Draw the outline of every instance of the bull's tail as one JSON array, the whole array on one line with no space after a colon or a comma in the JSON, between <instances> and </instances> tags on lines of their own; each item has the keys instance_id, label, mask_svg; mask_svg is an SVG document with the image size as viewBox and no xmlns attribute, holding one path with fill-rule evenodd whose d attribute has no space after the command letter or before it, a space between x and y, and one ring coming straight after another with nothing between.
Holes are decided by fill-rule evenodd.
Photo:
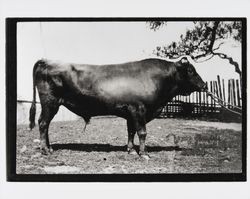
<instances>
[{"instance_id":1,"label":"bull's tail","mask_svg":"<svg viewBox=\"0 0 250 199\"><path fill-rule=\"evenodd\" d=\"M40 61L39 61L34 65L33 72L33 100L30 108L29 115L30 113L29 118L29 122L30 120L29 127L31 131L34 128L35 124L36 107L36 92L35 77L35 73L36 69L39 64Z\"/></svg>"}]
</instances>

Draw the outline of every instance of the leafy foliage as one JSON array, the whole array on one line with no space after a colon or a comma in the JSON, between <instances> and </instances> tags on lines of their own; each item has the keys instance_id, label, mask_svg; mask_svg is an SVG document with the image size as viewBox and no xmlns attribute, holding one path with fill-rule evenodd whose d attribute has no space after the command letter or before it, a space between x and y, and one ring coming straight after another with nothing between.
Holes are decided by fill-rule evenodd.
<instances>
[{"instance_id":1,"label":"leafy foliage","mask_svg":"<svg viewBox=\"0 0 250 199\"><path fill-rule=\"evenodd\" d=\"M217 50L219 49L226 39L232 38L236 41L241 42L242 40L242 26L241 21L222 21L224 22L218 21L194 21L194 28L186 31L185 35L180 35L180 41L174 41L170 44L166 46L157 46L155 52L156 55L158 56L170 58L175 58L179 57L183 55L187 55L191 56L194 60L198 60L200 58L209 56L209 59L216 55L223 59L228 59L229 63L235 66L235 71L241 75L241 72L239 68L238 63L234 61L232 57L222 53L218 53ZM167 25L167 21L150 21L149 24L150 29L155 31L162 27L162 26Z\"/></svg>"}]
</instances>

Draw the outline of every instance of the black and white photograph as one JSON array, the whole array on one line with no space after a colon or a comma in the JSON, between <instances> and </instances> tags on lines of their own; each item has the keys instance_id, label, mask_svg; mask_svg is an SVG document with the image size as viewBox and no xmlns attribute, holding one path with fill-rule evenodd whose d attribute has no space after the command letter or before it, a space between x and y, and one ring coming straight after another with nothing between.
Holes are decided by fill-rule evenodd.
<instances>
[{"instance_id":1,"label":"black and white photograph","mask_svg":"<svg viewBox=\"0 0 250 199\"><path fill-rule=\"evenodd\" d=\"M94 179L89 176L87 181L125 181L131 178L134 181L190 181L211 180L244 181L246 162L246 120L246 60L246 20L242 18L213 18L173 19L163 18L93 19L46 19L40 18L10 19L6 20L7 24L15 21L16 41L16 130L13 135L16 141L10 141L13 150L7 153L16 159L11 161L17 177L29 174L37 175L35 181L44 175L56 176L61 175L60 181L64 181L64 174L78 174L79 181L86 181L82 176L89 174L95 175ZM121 174L120 178L112 179L112 174ZM132 174L143 174L141 179ZM12 79L9 78L8 83L10 87ZM104 178L100 178L104 174L109 174ZM187 179L181 177L189 174ZM153 178L147 178L148 173ZM166 176L171 174L171 179Z\"/></svg>"},{"instance_id":2,"label":"black and white photograph","mask_svg":"<svg viewBox=\"0 0 250 199\"><path fill-rule=\"evenodd\" d=\"M222 199L249 198L249 139L247 135L248 121L247 112L249 111L247 95L249 89L247 59L250 55L248 50L249 26L249 2L245 0L238 1L212 0L208 1L158 0L154 1L78 0L33 1L29 0L0 0L0 92L1 122L0 147L0 198L7 199L20 198L31 199L58 198L125 199L132 198L209 199L218 198Z\"/></svg>"}]
</instances>

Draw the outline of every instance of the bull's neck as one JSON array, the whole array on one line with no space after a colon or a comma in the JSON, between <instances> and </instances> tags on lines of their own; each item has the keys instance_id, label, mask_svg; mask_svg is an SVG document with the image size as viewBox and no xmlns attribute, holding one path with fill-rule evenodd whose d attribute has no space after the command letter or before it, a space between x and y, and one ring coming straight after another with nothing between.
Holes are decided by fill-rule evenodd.
<instances>
[{"instance_id":1,"label":"bull's neck","mask_svg":"<svg viewBox=\"0 0 250 199\"><path fill-rule=\"evenodd\" d=\"M178 85L176 84L177 85L173 85L170 87L163 89L162 96L160 97L160 101L159 105L161 106L165 106L167 102L171 101L177 94L178 96Z\"/></svg>"},{"instance_id":2,"label":"bull's neck","mask_svg":"<svg viewBox=\"0 0 250 199\"><path fill-rule=\"evenodd\" d=\"M178 85L174 85L170 90L168 96L167 97L167 101L171 101L177 94L178 96Z\"/></svg>"}]
</instances>

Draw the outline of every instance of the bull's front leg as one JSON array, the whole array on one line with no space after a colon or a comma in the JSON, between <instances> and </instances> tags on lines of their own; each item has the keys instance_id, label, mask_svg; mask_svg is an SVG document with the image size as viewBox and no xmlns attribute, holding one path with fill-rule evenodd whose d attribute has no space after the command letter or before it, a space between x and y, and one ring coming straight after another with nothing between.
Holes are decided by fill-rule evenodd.
<instances>
[{"instance_id":1,"label":"bull's front leg","mask_svg":"<svg viewBox=\"0 0 250 199\"><path fill-rule=\"evenodd\" d=\"M146 151L145 142L147 133L146 130L146 110L144 105L143 104L139 104L136 106L131 106L130 109L132 117L133 125L134 123L135 131L137 132L139 139L139 154L142 158L149 159L149 156L147 152Z\"/></svg>"},{"instance_id":2,"label":"bull's front leg","mask_svg":"<svg viewBox=\"0 0 250 199\"><path fill-rule=\"evenodd\" d=\"M143 158L148 159L150 158L146 150L146 148L145 144L147 132L146 131L146 125L142 125L144 126L141 126L141 128L137 130L137 132L139 139L139 155Z\"/></svg>"}]
</instances>

